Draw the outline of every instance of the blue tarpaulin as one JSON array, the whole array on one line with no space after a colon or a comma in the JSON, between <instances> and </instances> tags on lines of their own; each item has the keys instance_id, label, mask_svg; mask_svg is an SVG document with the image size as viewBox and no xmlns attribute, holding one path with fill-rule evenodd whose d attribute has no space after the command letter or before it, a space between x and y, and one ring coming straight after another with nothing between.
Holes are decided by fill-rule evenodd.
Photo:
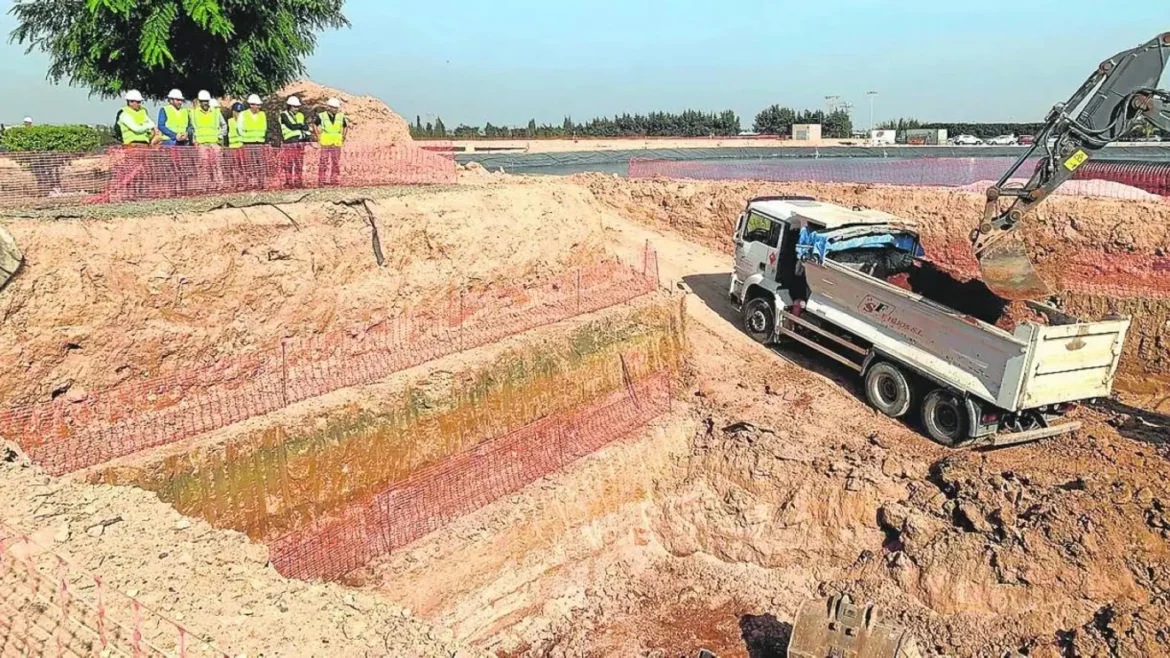
<instances>
[{"instance_id":1,"label":"blue tarpaulin","mask_svg":"<svg viewBox=\"0 0 1170 658\"><path fill-rule=\"evenodd\" d=\"M827 254L853 249L893 247L921 258L925 253L916 236L902 232L868 235L845 239L834 239L829 235L806 228L801 229L796 249L798 258L803 260L814 256L819 262L823 262Z\"/></svg>"}]
</instances>

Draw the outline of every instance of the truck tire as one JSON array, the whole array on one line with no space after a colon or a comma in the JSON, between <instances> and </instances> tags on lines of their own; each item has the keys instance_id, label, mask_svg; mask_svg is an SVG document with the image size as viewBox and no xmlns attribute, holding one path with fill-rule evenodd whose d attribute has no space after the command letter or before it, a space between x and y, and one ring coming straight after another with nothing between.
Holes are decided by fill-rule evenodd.
<instances>
[{"instance_id":1,"label":"truck tire","mask_svg":"<svg viewBox=\"0 0 1170 658\"><path fill-rule=\"evenodd\" d=\"M865 378L865 392L867 400L875 409L892 418L898 418L906 414L910 407L912 398L912 393L909 382L902 371L891 363L881 361L869 368Z\"/></svg>"},{"instance_id":2,"label":"truck tire","mask_svg":"<svg viewBox=\"0 0 1170 658\"><path fill-rule=\"evenodd\" d=\"M959 447L969 442L968 421L966 410L961 400L951 392L940 388L932 391L924 398L922 406L922 424L929 437L940 444L951 447Z\"/></svg>"},{"instance_id":3,"label":"truck tire","mask_svg":"<svg viewBox=\"0 0 1170 658\"><path fill-rule=\"evenodd\" d=\"M744 330L756 342L767 345L772 342L775 331L775 323L776 313L772 302L764 297L755 297L748 300L744 306L742 313Z\"/></svg>"}]
</instances>

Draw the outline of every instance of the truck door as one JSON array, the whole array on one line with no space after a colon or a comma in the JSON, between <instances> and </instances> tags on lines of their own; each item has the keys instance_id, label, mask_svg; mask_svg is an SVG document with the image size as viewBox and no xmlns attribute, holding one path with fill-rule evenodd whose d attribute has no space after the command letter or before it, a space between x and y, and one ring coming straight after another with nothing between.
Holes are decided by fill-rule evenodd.
<instances>
[{"instance_id":1,"label":"truck door","mask_svg":"<svg viewBox=\"0 0 1170 658\"><path fill-rule=\"evenodd\" d=\"M749 210L736 246L735 266L737 279L742 283L756 273L763 273L766 280L776 280L779 241L784 225L757 213Z\"/></svg>"}]
</instances>

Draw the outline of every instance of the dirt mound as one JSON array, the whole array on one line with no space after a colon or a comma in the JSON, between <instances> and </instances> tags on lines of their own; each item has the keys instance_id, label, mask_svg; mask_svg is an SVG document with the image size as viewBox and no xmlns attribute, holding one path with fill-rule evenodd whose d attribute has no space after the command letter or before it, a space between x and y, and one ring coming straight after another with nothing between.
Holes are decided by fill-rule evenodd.
<instances>
[{"instance_id":1,"label":"dirt mound","mask_svg":"<svg viewBox=\"0 0 1170 658\"><path fill-rule=\"evenodd\" d=\"M0 400L15 406L64 394L84 401L87 390L102 389L119 382L204 367L226 357L274 346L283 337L302 337L342 330L360 331L442 295L456 285L478 290L541 279L577 264L595 262L601 249L602 229L595 200L583 189L536 182L451 191L420 190L370 201L368 207L321 202L217 210L200 214L50 222L18 219L5 223L27 257L23 270L0 293ZM374 222L385 264L380 267L374 253Z\"/></svg>"},{"instance_id":2,"label":"dirt mound","mask_svg":"<svg viewBox=\"0 0 1170 658\"><path fill-rule=\"evenodd\" d=\"M309 583L282 578L268 563L268 551L239 533L215 529L202 520L184 518L149 492L129 487L95 486L47 478L36 469L0 461L0 496L5 500L4 521L30 533L49 527L42 537L56 538L51 549L74 558L83 568L98 574L109 587L125 592L133 592L145 605L181 622L191 631L210 638L229 655L293 655L365 656L387 652L394 655L479 656L451 641L451 632L433 627L374 594L347 589L335 584Z\"/></svg>"},{"instance_id":3,"label":"dirt mound","mask_svg":"<svg viewBox=\"0 0 1170 658\"><path fill-rule=\"evenodd\" d=\"M350 145L371 146L386 144L400 144L412 142L408 122L395 112L384 102L372 96L356 95L321 85L309 80L301 80L287 86L269 99L279 110L283 109L288 96L295 95L301 100L303 107L315 114L325 110L327 100L336 97L342 101L342 110L350 123L347 141Z\"/></svg>"}]
</instances>

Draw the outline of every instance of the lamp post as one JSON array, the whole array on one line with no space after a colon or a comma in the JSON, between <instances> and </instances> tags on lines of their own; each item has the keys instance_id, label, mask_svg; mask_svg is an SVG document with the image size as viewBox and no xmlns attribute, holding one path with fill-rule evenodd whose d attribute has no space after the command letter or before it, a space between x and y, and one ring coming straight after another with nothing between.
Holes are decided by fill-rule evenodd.
<instances>
[{"instance_id":1,"label":"lamp post","mask_svg":"<svg viewBox=\"0 0 1170 658\"><path fill-rule=\"evenodd\" d=\"M867 96L869 96L870 102L870 127L871 135L874 128L874 101L879 92L871 90L867 92Z\"/></svg>"}]
</instances>

